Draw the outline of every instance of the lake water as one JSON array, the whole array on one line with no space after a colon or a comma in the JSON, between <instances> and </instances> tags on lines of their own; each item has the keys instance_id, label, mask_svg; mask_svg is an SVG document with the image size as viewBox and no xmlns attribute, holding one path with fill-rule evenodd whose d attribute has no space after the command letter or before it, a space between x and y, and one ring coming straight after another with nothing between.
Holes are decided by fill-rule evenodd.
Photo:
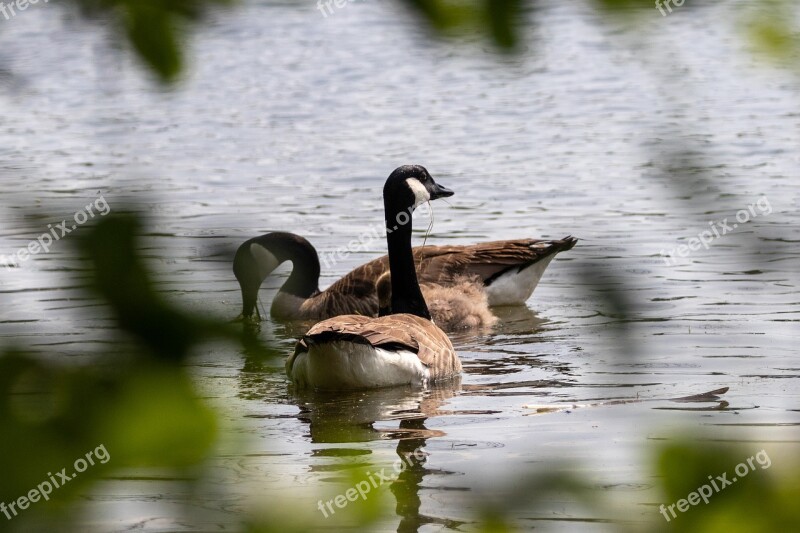
<instances>
[{"instance_id":1,"label":"lake water","mask_svg":"<svg viewBox=\"0 0 800 533\"><path fill-rule=\"evenodd\" d=\"M191 370L205 398L223 411L224 435L210 467L216 484L190 505L179 481L128 475L106 481L84 501L87 530L218 531L236 524L242 513L290 500L293 512L318 518L317 500L337 495L354 462L389 468L399 454L424 447L426 460L380 492L397 512L378 525L385 531L471 530L473 503L510 494L531 497L514 515L523 529L605 532L620 522L656 520L661 497L651 465L655 445L683 430L709 432L719 441L768 451L775 463L796 454L800 442L798 324L800 89L797 76L769 67L750 53L736 24L743 2L643 16L633 31L623 22L604 19L583 3L546 3L529 17L538 21L520 56L500 57L479 41L466 46L432 41L405 12L379 2L350 3L325 19L313 4L259 2L214 17L192 41L188 78L173 91L160 90L126 53L109 50L107 35L44 3L0 24L0 65L11 72L0 100L0 254L12 253L101 194L112 210L134 205L152 217L143 250L170 299L202 314L230 319L240 312L239 290L230 268L233 249L246 239L272 229L302 233L323 253L333 251L382 219L381 187L393 167L408 163L423 164L439 182L457 191L452 199L434 204L435 221L428 243L465 243L506 238L578 236L581 242L552 263L526 308L501 310L501 324L490 334L453 337L465 369L461 384L427 391L393 390L342 395L296 395L287 384L282 361L210 345L195 357ZM0 272L0 336L37 349L57 350L64 359L83 364L107 347L111 323L80 291L82 281L68 242L55 242L51 251ZM594 490L592 497L615 505L585 505L571 495L520 495L519 474L548 472L554 466L581 476ZM386 250L378 241L323 272L322 286ZM662 256L726 220L730 231L669 264ZM260 334L288 352L302 328L266 323ZM597 403L620 397L655 401L537 413L530 405ZM726 403L682 404L667 400L724 387ZM261 293L265 310L289 270L284 266ZM336 531L353 520L347 507L321 526ZM415 240L420 245L428 219L417 217ZM607 297L617 294L628 307L616 308ZM742 209L748 221L731 228Z\"/></svg>"}]
</instances>

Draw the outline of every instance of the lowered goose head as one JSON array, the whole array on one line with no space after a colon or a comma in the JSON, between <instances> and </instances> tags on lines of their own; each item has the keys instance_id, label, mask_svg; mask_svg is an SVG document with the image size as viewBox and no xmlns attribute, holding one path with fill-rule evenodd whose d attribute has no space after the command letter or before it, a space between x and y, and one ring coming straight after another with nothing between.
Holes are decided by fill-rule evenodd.
<instances>
[{"instance_id":1,"label":"lowered goose head","mask_svg":"<svg viewBox=\"0 0 800 533\"><path fill-rule=\"evenodd\" d=\"M284 232L271 232L249 240L242 244L237 251L234 259L233 270L241 289L243 302L241 319L249 319L255 314L260 320L260 314L256 306L258 292L264 280L281 264L286 261L291 261L293 265L292 273L281 288L281 292L303 299L308 298L319 292L318 286L320 273L320 264L317 252L307 240L297 235Z\"/></svg>"}]
</instances>

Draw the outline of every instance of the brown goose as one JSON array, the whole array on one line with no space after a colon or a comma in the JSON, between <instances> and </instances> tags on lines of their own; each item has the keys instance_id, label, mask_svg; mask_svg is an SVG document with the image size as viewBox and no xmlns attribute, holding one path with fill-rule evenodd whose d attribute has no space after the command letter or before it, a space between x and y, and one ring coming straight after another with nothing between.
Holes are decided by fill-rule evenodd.
<instances>
[{"instance_id":1,"label":"brown goose","mask_svg":"<svg viewBox=\"0 0 800 533\"><path fill-rule=\"evenodd\" d=\"M297 344L294 354L287 360L286 369L288 375L297 386L333 390L371 388L406 384L420 385L457 376L461 371L461 364L447 335L432 322L418 282L411 245L411 213L416 206L430 200L450 196L453 192L437 184L422 166L403 166L395 170L386 181L383 193L392 290L391 307L396 314L375 318L358 315L345 315L325 320L313 326ZM405 222L396 224L401 213Z\"/></svg>"},{"instance_id":2,"label":"brown goose","mask_svg":"<svg viewBox=\"0 0 800 533\"><path fill-rule=\"evenodd\" d=\"M244 309L238 319L261 319L256 303L259 290L265 278L283 262L291 261L294 269L273 300L270 314L278 320L322 319L345 314L378 315L379 307L376 285L378 280L389 268L388 256L383 256L356 268L323 291L319 291L320 263L317 252L307 240L297 235L283 232L272 232L249 240L242 244L236 252L233 269L241 289ZM571 249L578 240L570 236L560 240L546 240L526 239L495 241L466 246L447 245L419 247L412 249L418 276L423 286L438 285L452 287L465 277L476 277L481 283L477 286L485 293L490 306L521 305L530 297L547 266L557 253ZM446 317L440 316L437 308L433 308L433 320L445 322Z\"/></svg>"},{"instance_id":3,"label":"brown goose","mask_svg":"<svg viewBox=\"0 0 800 533\"><path fill-rule=\"evenodd\" d=\"M446 332L452 332L469 329L473 330L491 328L498 320L489 308L487 295L482 281L477 275L470 276L464 275L455 278L451 284L443 285L432 283L420 283L421 290L436 325ZM390 275L387 271L380 277L377 283L377 290L379 302L379 316L391 315L391 288Z\"/></svg>"}]
</instances>

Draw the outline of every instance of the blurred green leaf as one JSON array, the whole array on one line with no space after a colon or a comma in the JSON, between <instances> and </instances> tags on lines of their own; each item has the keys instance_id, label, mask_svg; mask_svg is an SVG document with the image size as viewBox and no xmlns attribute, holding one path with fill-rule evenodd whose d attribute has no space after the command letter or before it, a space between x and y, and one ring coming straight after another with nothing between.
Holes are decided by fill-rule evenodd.
<instances>
[{"instance_id":1,"label":"blurred green leaf","mask_svg":"<svg viewBox=\"0 0 800 533\"><path fill-rule=\"evenodd\" d=\"M630 12L637 9L642 9L654 10L654 0L595 0L595 3L601 8L613 12Z\"/></svg>"},{"instance_id":2,"label":"blurred green leaf","mask_svg":"<svg viewBox=\"0 0 800 533\"><path fill-rule=\"evenodd\" d=\"M436 31L451 36L485 35L490 39L502 50L511 50L517 45L522 15L520 0L405 0L406 4Z\"/></svg>"},{"instance_id":3,"label":"blurred green leaf","mask_svg":"<svg viewBox=\"0 0 800 533\"><path fill-rule=\"evenodd\" d=\"M72 473L89 452L107 451L107 459L93 464L53 492L48 502L39 502L13 523L16 527L65 507L80 493L111 469L142 467L182 469L202 464L217 439L217 420L214 410L199 398L184 367L178 364L196 343L215 337L242 343L247 352L270 353L257 338L242 333L228 324L193 316L166 302L153 285L136 243L142 227L137 215L115 213L90 226L78 241L78 247L89 264L88 275L92 289L109 305L117 318L119 328L141 341L130 349L121 337L112 342L116 349L98 356L97 364L85 366L61 365L59 353L31 353L7 348L0 356L0 427L4 428L0 445L0 501L11 502L23 497L56 472ZM0 519L0 531L7 524Z\"/></svg>"},{"instance_id":4,"label":"blurred green leaf","mask_svg":"<svg viewBox=\"0 0 800 533\"><path fill-rule=\"evenodd\" d=\"M662 517L658 522L665 531L678 530L691 533L771 533L777 531L797 531L800 526L800 478L798 464L773 464L768 449L755 445L751 448L698 441L689 438L676 441L661 449L657 458L658 472L662 481L665 495L663 505L667 507L704 488L708 503L701 499L697 505L689 505L685 513L674 507L675 517L667 509L668 521ZM775 475L779 469L784 476ZM718 476L724 477L728 483L720 480ZM786 471L796 473L786 476Z\"/></svg>"},{"instance_id":5,"label":"blurred green leaf","mask_svg":"<svg viewBox=\"0 0 800 533\"><path fill-rule=\"evenodd\" d=\"M163 82L171 82L176 80L181 72L184 64L184 46L183 31L189 27L189 22L199 22L210 8L229 5L233 2L229 0L73 0L87 17L105 21L109 19L120 28L120 34L128 40L139 57Z\"/></svg>"},{"instance_id":6,"label":"blurred green leaf","mask_svg":"<svg viewBox=\"0 0 800 533\"><path fill-rule=\"evenodd\" d=\"M165 80L171 81L180 73L182 66L181 48L176 33L176 25L172 14L156 8L148 3L135 3L131 2L127 4L126 28L129 39L143 60Z\"/></svg>"},{"instance_id":7,"label":"blurred green leaf","mask_svg":"<svg viewBox=\"0 0 800 533\"><path fill-rule=\"evenodd\" d=\"M518 22L518 18L520 14L520 4L519 0L495 0L486 2L485 7L487 12L486 16L494 41L500 46L504 48L512 48L516 46L517 42L517 35L518 31L515 26Z\"/></svg>"},{"instance_id":8,"label":"blurred green leaf","mask_svg":"<svg viewBox=\"0 0 800 533\"><path fill-rule=\"evenodd\" d=\"M108 447L119 460L118 466L141 466L182 467L197 464L207 456L216 437L216 418L211 408L198 399L189 378L183 371L170 367L154 367L128 376L121 385L112 408L104 410L98 424L98 433L106 436Z\"/></svg>"},{"instance_id":9,"label":"blurred green leaf","mask_svg":"<svg viewBox=\"0 0 800 533\"><path fill-rule=\"evenodd\" d=\"M155 290L147 270L139 256L136 241L141 229L139 219L133 214L118 213L100 220L80 242L80 249L91 264L91 277L94 288L112 307L121 328L131 334L147 346L148 352L163 361L180 362L187 356L190 348L199 341L215 336L237 339L240 334L227 324L190 315L172 306ZM253 343L252 337L248 341L251 348Z\"/></svg>"},{"instance_id":10,"label":"blurred green leaf","mask_svg":"<svg viewBox=\"0 0 800 533\"><path fill-rule=\"evenodd\" d=\"M797 27L798 22L796 3L789 0L761 0L761 1L743 5L741 20L744 31L757 51L764 54L773 59L788 63L793 68L797 69L797 61L800 57L800 31Z\"/></svg>"}]
</instances>

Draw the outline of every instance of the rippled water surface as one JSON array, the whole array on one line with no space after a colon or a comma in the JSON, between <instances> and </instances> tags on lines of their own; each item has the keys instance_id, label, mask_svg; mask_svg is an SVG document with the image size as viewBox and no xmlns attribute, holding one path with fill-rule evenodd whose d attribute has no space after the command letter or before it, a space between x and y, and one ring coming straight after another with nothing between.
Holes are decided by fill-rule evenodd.
<instances>
[{"instance_id":1,"label":"rippled water surface","mask_svg":"<svg viewBox=\"0 0 800 533\"><path fill-rule=\"evenodd\" d=\"M544 471L557 458L582 475L601 495L628 503L628 521L650 518L661 502L649 460L652 442L670 438L679 428L700 429L778 457L796 452L798 441L798 292L800 93L796 76L764 66L746 51L732 6L680 10L669 17L644 16L635 32L577 3L551 3L534 13L538 23L521 56L494 56L484 45L462 46L432 42L406 14L377 2L352 3L326 19L308 1L302 5L249 4L217 17L192 41L193 64L184 83L172 91L159 90L125 53L110 51L105 33L80 27L55 6L39 6L2 25L0 58L9 71L0 112L0 254L10 254L102 194L112 210L139 207L151 217L143 250L169 299L197 312L228 319L240 312L238 288L230 269L232 252L243 240L272 229L302 233L324 254L382 221L381 186L391 169L403 163L420 163L457 195L434 205L435 222L428 243L467 243L504 238L578 236L580 243L554 260L526 308L500 310L501 324L489 334L453 337L465 369L461 384L427 391L393 390L342 395L299 395L290 390L280 360L208 345L193 361L192 371L205 397L224 411L223 441L212 465L217 483L186 524L172 518L187 499L179 482L135 476L110 479L86 501L87 528L148 531L221 530L238 521L238 512L288 497L306 514L318 513L317 499L335 495L353 462L389 467L400 453L425 447L425 467L404 473L383 495L401 503L383 530L470 530L472 501L511 489L518 473ZM0 336L32 348L56 349L66 361L86 362L108 346L112 322L80 289L85 281L67 238L16 268L0 268ZM615 513L564 496L518 512L523 528L602 531ZM661 254L750 207L748 221L670 265ZM323 272L323 286L386 249L377 241ZM264 324L261 333L288 354L301 326ZM717 401L685 405L668 399L730 387ZM537 411L536 406L602 403L620 397L652 401ZM261 293L265 309L289 270L284 266ZM421 244L427 220L416 220L416 244ZM607 301L616 288L628 309Z\"/></svg>"}]
</instances>

